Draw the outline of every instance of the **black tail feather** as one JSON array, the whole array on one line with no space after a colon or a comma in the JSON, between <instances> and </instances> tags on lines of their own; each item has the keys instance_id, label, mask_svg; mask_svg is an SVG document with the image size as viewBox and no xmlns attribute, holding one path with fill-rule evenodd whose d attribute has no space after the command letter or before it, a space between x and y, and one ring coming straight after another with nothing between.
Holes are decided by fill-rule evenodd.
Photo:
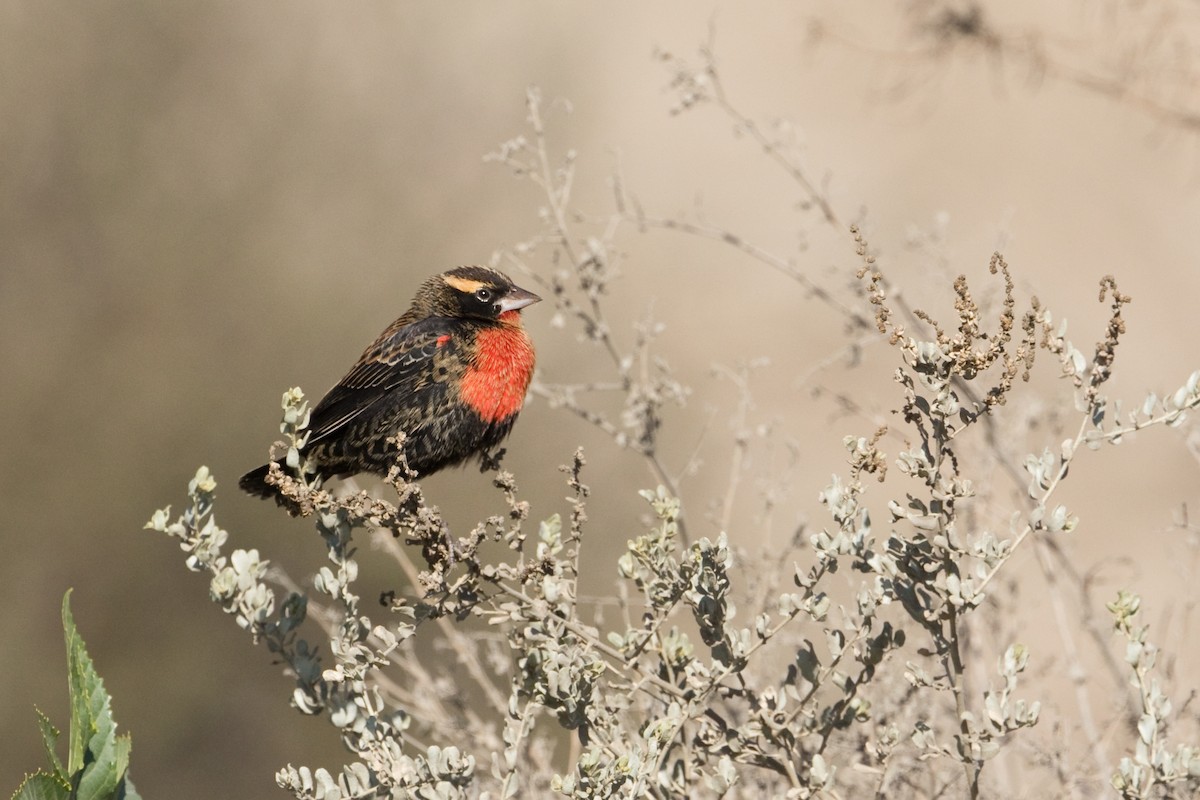
<instances>
[{"instance_id":1,"label":"black tail feather","mask_svg":"<svg viewBox=\"0 0 1200 800\"><path fill-rule=\"evenodd\" d=\"M248 494L263 498L274 498L278 496L278 488L266 482L270 465L268 464L251 471L241 477L238 484L241 489ZM283 462L276 462L282 467Z\"/></svg>"},{"instance_id":2,"label":"black tail feather","mask_svg":"<svg viewBox=\"0 0 1200 800\"><path fill-rule=\"evenodd\" d=\"M292 516L297 516L303 513L301 506L295 501L284 496L280 491L278 487L267 482L271 464L267 464L249 472L242 476L239 481L239 487L248 494L265 499L272 499ZM293 474L283 461L275 461L286 474Z\"/></svg>"}]
</instances>

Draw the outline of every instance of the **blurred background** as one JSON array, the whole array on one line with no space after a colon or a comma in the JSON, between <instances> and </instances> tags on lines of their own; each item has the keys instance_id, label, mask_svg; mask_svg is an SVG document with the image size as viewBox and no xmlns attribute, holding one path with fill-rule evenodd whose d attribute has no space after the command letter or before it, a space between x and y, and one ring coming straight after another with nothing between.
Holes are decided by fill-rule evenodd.
<instances>
[{"instance_id":1,"label":"blurred background","mask_svg":"<svg viewBox=\"0 0 1200 800\"><path fill-rule=\"evenodd\" d=\"M577 152L573 202L598 232L614 209L609 178L619 162L626 189L651 216L703 218L785 257L843 298L858 262L846 237L819 222L795 184L711 103L680 114L663 50L700 65L699 47L712 46L728 98L767 129L786 118L793 142L843 220L861 220L881 264L912 304L951 317L950 277L962 271L994 299L985 268L993 250L1003 246L1023 300L1036 293L1087 353L1104 332L1096 281L1111 272L1133 300L1111 392L1132 402L1174 390L1200 362L1194 319L1200 284L1196 227L1200 206L1194 67L1197 11L1187 4L1006 3L976 14L968 4L774 3L404 4L65 2L0 2L0 494L4 511L0 570L0 793L42 763L33 705L66 725L66 672L58 608L69 586L78 626L113 697L117 722L134 736L133 775L144 797L271 796L275 770L287 763L337 767L343 756L331 726L288 709L289 681L207 598L207 581L184 570L176 544L141 528L155 508L183 503L188 479L204 463L222 486L216 516L236 547L255 547L299 578L324 563L312 528L234 490L237 476L262 462L277 433L280 393L296 384L318 398L407 303L422 278L458 264L478 263L540 231L538 191L482 157L526 129L525 87L541 86L552 149ZM817 494L845 463L844 434L868 435L899 401L890 379L895 355L879 345L852 371L836 357L846 340L842 319L791 279L719 243L629 226L617 239L623 258L606 307L616 340L629 347L635 322L650 314L665 327L656 347L692 394L664 417L663 460L676 473L695 535L715 535L728 476L739 390L712 368L766 356L771 366L755 370L748 424L761 427L727 533L737 545L770 552L808 520L824 524ZM1097 605L1121 586L1142 591L1157 638L1195 668L1197 643L1184 635L1195 593L1195 541L1171 526L1183 503L1196 501L1199 471L1183 431L1149 430L1130 446L1085 455L1063 495L1082 520L1064 547L1095 577ZM638 490L656 483L641 461L577 418L534 398L517 426L506 457L538 519L567 509L559 466L584 445L594 497L587 547L595 593L611 592L616 552L641 529ZM556 327L548 302L526 312L545 383L610 380L611 370L571 325ZM428 480L427 493L460 532L499 505L470 467ZM1024 553L1013 569L1036 622L1045 583ZM1043 380L1037 402L1070 414L1066 384ZM1054 632L1032 632L1043 670L1060 663ZM1061 441L1049 418L1031 436L1038 450ZM553 268L539 250L527 262L548 276Z\"/></svg>"}]
</instances>

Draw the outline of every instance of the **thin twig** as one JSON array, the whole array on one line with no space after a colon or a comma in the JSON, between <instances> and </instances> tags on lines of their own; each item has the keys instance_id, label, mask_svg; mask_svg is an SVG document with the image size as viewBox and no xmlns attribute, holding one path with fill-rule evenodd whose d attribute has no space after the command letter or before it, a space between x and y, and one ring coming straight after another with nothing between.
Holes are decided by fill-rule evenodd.
<instances>
[{"instance_id":1,"label":"thin twig","mask_svg":"<svg viewBox=\"0 0 1200 800\"><path fill-rule=\"evenodd\" d=\"M483 692L494 709L501 715L507 714L508 700L496 687L479 662L477 651L468 638L446 617L440 616L434 620L468 673ZM373 538L377 546L387 552L399 565L414 588L420 587L419 572L407 552L390 530L376 530Z\"/></svg>"}]
</instances>

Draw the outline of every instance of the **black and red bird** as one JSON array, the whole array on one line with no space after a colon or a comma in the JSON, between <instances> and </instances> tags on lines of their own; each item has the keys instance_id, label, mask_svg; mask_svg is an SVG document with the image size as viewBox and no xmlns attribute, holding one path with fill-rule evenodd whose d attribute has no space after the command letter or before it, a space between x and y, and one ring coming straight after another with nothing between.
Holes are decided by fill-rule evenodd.
<instances>
[{"instance_id":1,"label":"black and red bird","mask_svg":"<svg viewBox=\"0 0 1200 800\"><path fill-rule=\"evenodd\" d=\"M409 309L368 347L350 371L313 409L309 423L310 435L301 454L322 478L368 472L386 476L400 454L386 440L404 432L404 452L409 466L420 478L490 451L509 433L521 408L533 371L536 353L521 320L521 309L541 300L538 296L517 286L504 273L481 266L462 266L428 279L418 291ZM268 464L243 475L238 485L247 493L265 498L279 495L277 489L266 482Z\"/></svg>"}]
</instances>

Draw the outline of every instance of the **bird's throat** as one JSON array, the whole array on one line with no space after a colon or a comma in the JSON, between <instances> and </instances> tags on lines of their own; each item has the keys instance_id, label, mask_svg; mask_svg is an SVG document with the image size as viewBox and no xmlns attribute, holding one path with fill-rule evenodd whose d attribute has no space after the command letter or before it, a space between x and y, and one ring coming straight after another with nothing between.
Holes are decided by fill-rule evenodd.
<instances>
[{"instance_id":1,"label":"bird's throat","mask_svg":"<svg viewBox=\"0 0 1200 800\"><path fill-rule=\"evenodd\" d=\"M530 338L520 325L518 312L508 312L517 316L517 322L480 330L477 335L475 360L465 372L461 387L462 399L487 422L500 422L513 416L520 410L533 373L535 354Z\"/></svg>"}]
</instances>

